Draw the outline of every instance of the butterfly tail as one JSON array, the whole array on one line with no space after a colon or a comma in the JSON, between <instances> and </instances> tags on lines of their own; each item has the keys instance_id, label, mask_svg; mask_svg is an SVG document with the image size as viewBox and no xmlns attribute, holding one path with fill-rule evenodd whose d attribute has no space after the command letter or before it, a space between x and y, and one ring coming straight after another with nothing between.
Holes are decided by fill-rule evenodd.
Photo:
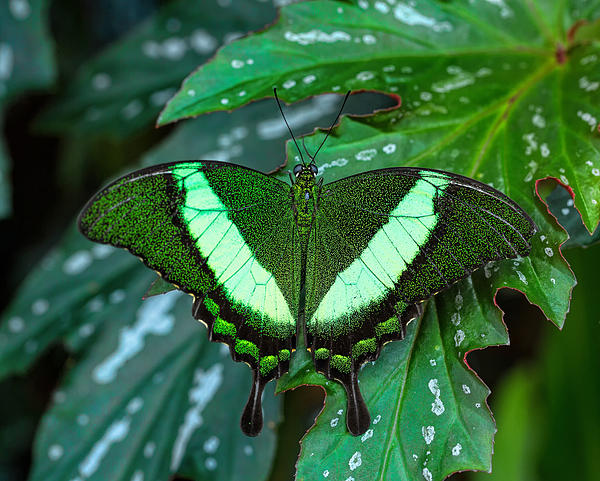
<instances>
[{"instance_id":1,"label":"butterfly tail","mask_svg":"<svg viewBox=\"0 0 600 481\"><path fill-rule=\"evenodd\" d=\"M267 381L261 376L257 369L253 370L253 383L249 398L242 414L241 421L241 429L247 436L254 437L258 435L261 431L263 426L262 398L262 394Z\"/></svg>"},{"instance_id":2,"label":"butterfly tail","mask_svg":"<svg viewBox=\"0 0 600 481\"><path fill-rule=\"evenodd\" d=\"M349 379L344 384L347 395L347 414L346 421L348 430L352 435L357 436L364 434L367 430L370 424L370 415L365 402L359 389L357 375L356 371L352 371L349 376Z\"/></svg>"}]
</instances>

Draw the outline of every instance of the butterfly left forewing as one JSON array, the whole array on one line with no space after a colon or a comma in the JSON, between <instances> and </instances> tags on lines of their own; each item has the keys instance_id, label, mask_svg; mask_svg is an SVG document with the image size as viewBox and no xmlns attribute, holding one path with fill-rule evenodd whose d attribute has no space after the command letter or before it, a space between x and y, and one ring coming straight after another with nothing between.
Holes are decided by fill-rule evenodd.
<instances>
[{"instance_id":1,"label":"butterfly left forewing","mask_svg":"<svg viewBox=\"0 0 600 481\"><path fill-rule=\"evenodd\" d=\"M218 162L178 162L141 170L117 180L94 197L83 210L79 222L81 231L92 240L125 248L141 258L145 264L159 272L166 280L194 296L193 315L207 324L211 340L228 343L233 359L248 363L255 373L252 392L242 419L242 427L247 434L256 435L262 426L260 395L266 382L286 372L295 340L299 285L298 248L293 216L289 208L289 187L282 182L241 166Z\"/></svg>"},{"instance_id":2,"label":"butterfly left forewing","mask_svg":"<svg viewBox=\"0 0 600 481\"><path fill-rule=\"evenodd\" d=\"M309 246L309 263L307 267L307 338L318 370L343 383L348 394L348 429L358 435L368 428L369 416L358 389L357 370L366 361L376 359L383 343L402 338L405 324L418 315L417 303L448 287L490 260L528 255L529 241L535 230L533 223L518 205L499 192L483 184L461 176L428 169L397 168L367 172L323 186Z\"/></svg>"}]
</instances>

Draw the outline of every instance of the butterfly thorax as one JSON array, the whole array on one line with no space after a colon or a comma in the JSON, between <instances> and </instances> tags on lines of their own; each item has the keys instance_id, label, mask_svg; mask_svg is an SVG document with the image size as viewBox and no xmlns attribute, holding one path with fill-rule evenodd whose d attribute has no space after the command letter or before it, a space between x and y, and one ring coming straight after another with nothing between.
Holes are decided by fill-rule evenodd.
<instances>
[{"instance_id":1,"label":"butterfly thorax","mask_svg":"<svg viewBox=\"0 0 600 481\"><path fill-rule=\"evenodd\" d=\"M291 187L292 206L294 213L295 221L301 235L308 235L311 226L313 222L317 205L318 193L319 187L315 181L316 175L315 169L308 166L300 166L301 169L296 168L295 181Z\"/></svg>"}]
</instances>

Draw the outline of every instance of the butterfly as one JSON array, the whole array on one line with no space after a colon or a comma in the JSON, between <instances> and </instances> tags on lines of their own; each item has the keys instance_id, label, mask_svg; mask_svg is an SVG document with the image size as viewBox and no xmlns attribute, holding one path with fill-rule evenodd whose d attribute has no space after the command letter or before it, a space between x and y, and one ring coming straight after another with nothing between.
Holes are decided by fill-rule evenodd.
<instances>
[{"instance_id":1,"label":"butterfly","mask_svg":"<svg viewBox=\"0 0 600 481\"><path fill-rule=\"evenodd\" d=\"M261 396L266 383L285 374L295 349L309 349L317 371L342 384L347 392L347 428L354 436L366 432L371 418L358 386L358 370L363 363L377 359L384 343L404 338L406 324L420 314L420 303L458 281L489 261L527 256L536 225L517 203L484 183L452 173L425 168L399 167L368 171L325 184L309 151L310 162L297 164L290 175L290 183L240 165L214 161L182 161L153 166L125 175L98 192L83 209L78 222L81 233L93 241L125 248L181 290L193 296L192 316L206 324L210 340L228 344L233 360L246 362L254 373L251 391L241 419L241 428L249 437L258 435L263 425Z\"/></svg>"}]
</instances>

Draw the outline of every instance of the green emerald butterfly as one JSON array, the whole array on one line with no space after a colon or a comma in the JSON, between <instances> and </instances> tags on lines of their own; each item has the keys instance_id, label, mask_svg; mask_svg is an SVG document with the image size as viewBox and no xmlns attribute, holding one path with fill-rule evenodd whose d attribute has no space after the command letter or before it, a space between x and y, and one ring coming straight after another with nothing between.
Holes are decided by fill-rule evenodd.
<instances>
[{"instance_id":1,"label":"green emerald butterfly","mask_svg":"<svg viewBox=\"0 0 600 481\"><path fill-rule=\"evenodd\" d=\"M529 255L529 240L537 229L531 219L514 201L487 185L459 175L431 169L400 167L370 171L329 183L317 180L318 170L311 155L311 163L296 165L289 183L239 165L213 161L174 162L143 169L120 178L96 194L83 209L79 219L80 230L88 239L128 249L167 281L193 296L193 316L206 324L210 340L228 344L233 360L246 362L253 371L253 386L241 420L242 431L252 437L262 430L261 394L266 383L286 373L295 347L307 346L312 355L316 370L343 384L348 395L347 428L354 436L366 432L371 420L358 386L357 375L360 365L377 358L384 343L403 338L406 324L420 314L419 303L456 282L490 261Z\"/></svg>"}]
</instances>

